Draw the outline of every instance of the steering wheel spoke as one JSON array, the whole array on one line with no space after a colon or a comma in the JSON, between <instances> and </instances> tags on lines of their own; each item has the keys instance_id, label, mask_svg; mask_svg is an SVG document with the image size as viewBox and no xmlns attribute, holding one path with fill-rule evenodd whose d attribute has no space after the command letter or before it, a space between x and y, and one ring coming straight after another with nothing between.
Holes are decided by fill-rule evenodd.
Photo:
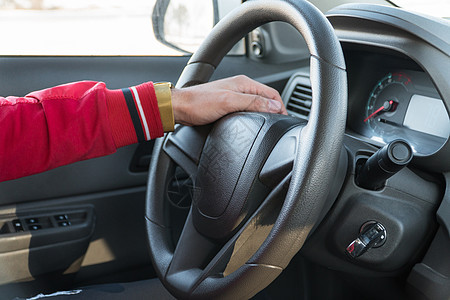
<instances>
[{"instance_id":1,"label":"steering wheel spoke","mask_svg":"<svg viewBox=\"0 0 450 300\"><path fill-rule=\"evenodd\" d=\"M198 166L203 147L211 127L209 124L205 126L196 127L182 126L177 126L174 132L169 135L164 145L164 152L179 166L186 172L187 172L190 177L195 178L198 170Z\"/></svg>"},{"instance_id":2,"label":"steering wheel spoke","mask_svg":"<svg viewBox=\"0 0 450 300\"><path fill-rule=\"evenodd\" d=\"M299 126L292 129L279 140L266 161L260 173L259 178L261 182L270 187L274 188L282 182L291 173L301 133L303 127Z\"/></svg>"},{"instance_id":3,"label":"steering wheel spoke","mask_svg":"<svg viewBox=\"0 0 450 300\"><path fill-rule=\"evenodd\" d=\"M263 202L261 205L242 227L225 243L219 241L215 241L202 235L196 230L193 222L191 212L188 216L183 231L177 244L170 265L165 276L165 278L170 285L183 282L183 286L177 286L184 295L193 293L195 289L205 281L213 278L216 280L226 277L235 271L241 266L247 263L251 256L262 244L270 232L275 222L284 200L289 186L290 175L289 175L277 185Z\"/></svg>"},{"instance_id":4,"label":"steering wheel spoke","mask_svg":"<svg viewBox=\"0 0 450 300\"><path fill-rule=\"evenodd\" d=\"M257 251L266 239L273 227L283 204L289 185L290 175L287 175L270 193L244 225L234 234L222 248L207 267L208 274L217 277L218 273L222 276L227 276L234 272L241 266L248 263L253 253Z\"/></svg>"},{"instance_id":5,"label":"steering wheel spoke","mask_svg":"<svg viewBox=\"0 0 450 300\"><path fill-rule=\"evenodd\" d=\"M208 264L220 248L218 243L200 234L195 228L192 219L192 214L189 213L182 232L175 249L170 266L165 276L166 280L170 283L174 283L183 282L182 291L187 294L200 282L205 274L204 269Z\"/></svg>"}]
</instances>

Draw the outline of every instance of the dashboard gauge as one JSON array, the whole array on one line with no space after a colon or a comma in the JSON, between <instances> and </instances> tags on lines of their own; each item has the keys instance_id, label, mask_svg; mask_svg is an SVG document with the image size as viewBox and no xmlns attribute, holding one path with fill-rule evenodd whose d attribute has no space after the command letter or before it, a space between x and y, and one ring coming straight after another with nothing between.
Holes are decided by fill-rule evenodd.
<instances>
[{"instance_id":1,"label":"dashboard gauge","mask_svg":"<svg viewBox=\"0 0 450 300\"><path fill-rule=\"evenodd\" d=\"M367 103L364 121L377 135L381 135L391 132L395 130L395 125L398 125L402 123L401 113L406 109L405 105L411 97L411 94L408 90L408 86L411 85L411 79L403 73L396 72L398 73L389 73L376 84L370 95Z\"/></svg>"},{"instance_id":2,"label":"dashboard gauge","mask_svg":"<svg viewBox=\"0 0 450 300\"><path fill-rule=\"evenodd\" d=\"M401 138L407 141L411 146L416 155L422 156L431 154L438 150L448 139L450 131L450 123L447 111L443 102L426 74L422 72L410 71L400 71L389 73L377 82L371 91L364 109L364 114L361 118L366 136L378 144L386 144L395 139Z\"/></svg>"}]
</instances>

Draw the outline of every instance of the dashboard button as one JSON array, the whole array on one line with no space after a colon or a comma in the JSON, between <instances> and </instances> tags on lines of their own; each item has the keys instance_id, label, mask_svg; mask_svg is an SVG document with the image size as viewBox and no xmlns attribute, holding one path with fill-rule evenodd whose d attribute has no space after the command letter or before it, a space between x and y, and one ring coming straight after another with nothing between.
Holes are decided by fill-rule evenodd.
<instances>
[{"instance_id":1,"label":"dashboard button","mask_svg":"<svg viewBox=\"0 0 450 300\"><path fill-rule=\"evenodd\" d=\"M409 158L412 154L410 148L409 148L404 144L397 144L393 146L391 151L392 155L396 160L400 161L404 161L409 159Z\"/></svg>"},{"instance_id":2,"label":"dashboard button","mask_svg":"<svg viewBox=\"0 0 450 300\"><path fill-rule=\"evenodd\" d=\"M72 224L68 221L61 221L63 222L58 222L58 226L61 227L67 227L71 225Z\"/></svg>"},{"instance_id":3,"label":"dashboard button","mask_svg":"<svg viewBox=\"0 0 450 300\"><path fill-rule=\"evenodd\" d=\"M18 219L16 219L12 221L13 226L16 232L19 232L24 231L23 228L21 221Z\"/></svg>"},{"instance_id":4,"label":"dashboard button","mask_svg":"<svg viewBox=\"0 0 450 300\"><path fill-rule=\"evenodd\" d=\"M67 215L63 214L59 214L61 215L55 215L54 217L56 221L61 221L69 219L67 217Z\"/></svg>"},{"instance_id":5,"label":"dashboard button","mask_svg":"<svg viewBox=\"0 0 450 300\"><path fill-rule=\"evenodd\" d=\"M37 218L27 218L26 221L27 224L34 224L39 223L39 219Z\"/></svg>"},{"instance_id":6,"label":"dashboard button","mask_svg":"<svg viewBox=\"0 0 450 300\"><path fill-rule=\"evenodd\" d=\"M30 224L29 229L33 231L42 229L42 226L40 225L31 225Z\"/></svg>"}]
</instances>

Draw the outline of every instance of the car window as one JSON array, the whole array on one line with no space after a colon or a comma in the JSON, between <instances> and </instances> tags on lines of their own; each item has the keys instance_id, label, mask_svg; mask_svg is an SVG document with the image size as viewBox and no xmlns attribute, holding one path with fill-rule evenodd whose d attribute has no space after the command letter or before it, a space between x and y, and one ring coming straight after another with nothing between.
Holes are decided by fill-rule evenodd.
<instances>
[{"instance_id":1,"label":"car window","mask_svg":"<svg viewBox=\"0 0 450 300\"><path fill-rule=\"evenodd\" d=\"M195 50L198 45L210 29L204 30L190 46L187 50L171 46L162 42L155 37L153 27L155 14L153 13L156 2L171 2L167 0L159 1L152 0L4 0L0 0L0 37L3 42L0 48L0 55L138 55L183 55ZM186 24L191 24L196 21L203 25L210 18L210 27L214 26L214 8L210 4L210 12L205 9L201 11L202 16L194 15L199 10L192 9L204 3L213 3L218 6L217 1L205 0L176 1L172 0L171 6L175 8L169 21L182 21ZM169 28L173 31L178 24L169 23ZM190 13L190 18L186 20L186 12Z\"/></svg>"},{"instance_id":2,"label":"car window","mask_svg":"<svg viewBox=\"0 0 450 300\"><path fill-rule=\"evenodd\" d=\"M426 0L428 1L420 0L391 0L394 4L406 9L407 9L422 13L438 17L450 18L450 1L446 0Z\"/></svg>"}]
</instances>

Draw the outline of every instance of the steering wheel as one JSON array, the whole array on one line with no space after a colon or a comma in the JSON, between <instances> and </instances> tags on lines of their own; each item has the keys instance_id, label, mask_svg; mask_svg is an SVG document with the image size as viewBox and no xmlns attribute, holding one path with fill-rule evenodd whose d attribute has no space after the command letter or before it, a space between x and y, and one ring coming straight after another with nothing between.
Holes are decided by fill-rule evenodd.
<instances>
[{"instance_id":1,"label":"steering wheel","mask_svg":"<svg viewBox=\"0 0 450 300\"><path fill-rule=\"evenodd\" d=\"M210 126L196 127L178 126L174 132L156 141L150 168L146 204L146 222L151 256L156 272L166 288L177 298L249 298L264 288L278 276L300 249L313 228L323 214L323 208L333 182L341 151L346 117L347 91L345 64L341 47L332 27L320 11L307 1L247 1L219 22L187 64L177 84L181 87L207 82L222 59L235 43L256 27L272 21L284 21L294 26L303 36L310 52L310 76L313 97L310 117L307 123L293 117L259 113L238 113L226 116ZM192 203L178 242L173 236L166 192L169 180L173 175L175 163L195 179Z\"/></svg>"}]
</instances>

